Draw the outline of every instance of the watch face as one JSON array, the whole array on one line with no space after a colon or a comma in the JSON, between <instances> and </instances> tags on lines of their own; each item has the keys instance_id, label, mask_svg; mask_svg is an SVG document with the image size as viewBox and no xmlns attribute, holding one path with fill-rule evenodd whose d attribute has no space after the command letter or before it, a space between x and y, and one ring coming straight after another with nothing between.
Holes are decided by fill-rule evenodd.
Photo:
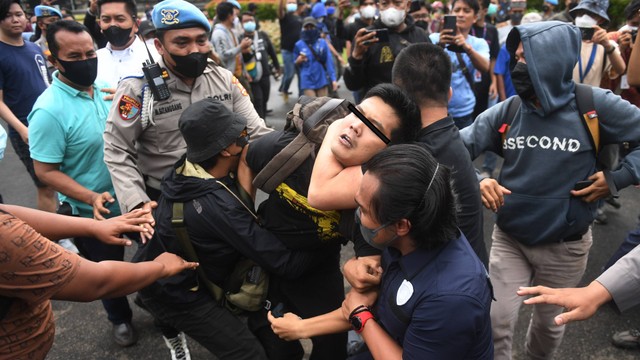
<instances>
[{"instance_id":1,"label":"watch face","mask_svg":"<svg viewBox=\"0 0 640 360\"><path fill-rule=\"evenodd\" d=\"M353 329L357 331L361 329L362 325L361 320L358 316L354 316L350 318L350 322Z\"/></svg>"}]
</instances>

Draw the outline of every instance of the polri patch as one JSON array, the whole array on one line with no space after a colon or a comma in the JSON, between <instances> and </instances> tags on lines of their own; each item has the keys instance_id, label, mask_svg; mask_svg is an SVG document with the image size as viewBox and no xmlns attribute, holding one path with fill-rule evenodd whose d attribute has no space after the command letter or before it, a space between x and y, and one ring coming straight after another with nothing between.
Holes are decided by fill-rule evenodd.
<instances>
[{"instance_id":1,"label":"polri patch","mask_svg":"<svg viewBox=\"0 0 640 360\"><path fill-rule=\"evenodd\" d=\"M140 112L141 104L135 99L127 95L123 95L120 99L118 105L120 116L123 120L131 120L135 118Z\"/></svg>"}]
</instances>

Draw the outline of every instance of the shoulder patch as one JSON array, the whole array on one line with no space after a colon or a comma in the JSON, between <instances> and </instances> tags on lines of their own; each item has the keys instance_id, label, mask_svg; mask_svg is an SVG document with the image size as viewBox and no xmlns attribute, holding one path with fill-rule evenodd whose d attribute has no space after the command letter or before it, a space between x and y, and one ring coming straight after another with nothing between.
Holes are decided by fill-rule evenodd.
<instances>
[{"instance_id":1,"label":"shoulder patch","mask_svg":"<svg viewBox=\"0 0 640 360\"><path fill-rule=\"evenodd\" d=\"M135 118L140 112L141 105L139 101L127 95L123 95L120 99L118 105L120 116L123 120L131 120Z\"/></svg>"},{"instance_id":2,"label":"shoulder patch","mask_svg":"<svg viewBox=\"0 0 640 360\"><path fill-rule=\"evenodd\" d=\"M232 76L232 84L236 86L240 91L243 96L248 96L248 92L237 78L238 77Z\"/></svg>"}]
</instances>

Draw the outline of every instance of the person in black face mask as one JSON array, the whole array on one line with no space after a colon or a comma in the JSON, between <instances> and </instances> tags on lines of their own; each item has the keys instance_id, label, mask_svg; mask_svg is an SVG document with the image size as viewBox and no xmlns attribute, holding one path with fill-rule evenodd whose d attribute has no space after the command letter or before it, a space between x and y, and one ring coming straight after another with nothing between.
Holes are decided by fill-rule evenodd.
<instances>
[{"instance_id":1,"label":"person in black face mask","mask_svg":"<svg viewBox=\"0 0 640 360\"><path fill-rule=\"evenodd\" d=\"M411 1L410 14L414 21L415 26L422 28L429 35L429 26L431 19L431 5L423 0Z\"/></svg>"},{"instance_id":2,"label":"person in black face mask","mask_svg":"<svg viewBox=\"0 0 640 360\"><path fill-rule=\"evenodd\" d=\"M555 10L558 5L558 0L545 0L542 7L542 11L541 15L543 18L543 20L548 20L553 16L555 15Z\"/></svg>"},{"instance_id":3,"label":"person in black face mask","mask_svg":"<svg viewBox=\"0 0 640 360\"><path fill-rule=\"evenodd\" d=\"M99 26L102 33L108 42L106 47L97 50L98 62L98 81L105 82L109 87L107 99L112 99L119 81L127 77L142 75L142 63L149 58L143 42L136 35L138 29L139 21L136 14L136 4L134 0L98 0L98 10ZM156 60L160 57L152 46L152 55Z\"/></svg>"},{"instance_id":4,"label":"person in black face mask","mask_svg":"<svg viewBox=\"0 0 640 360\"><path fill-rule=\"evenodd\" d=\"M86 27L74 21L58 21L49 25L46 38L50 51L49 60L55 67L52 85L43 92L34 105L29 117L29 144L36 174L41 181L60 194L60 200L69 204L75 214L81 217L101 219L121 214L114 197L115 194L109 173L103 159L103 133L106 119L111 103L103 98L101 91L104 86L95 82L98 62L92 38ZM131 324L132 313L125 296L104 301L103 305L113 326L114 341L121 346L132 346L137 340L137 336ZM123 260L124 250L121 246L105 245L93 238L75 238L76 245L84 257L92 261Z\"/></svg>"}]
</instances>

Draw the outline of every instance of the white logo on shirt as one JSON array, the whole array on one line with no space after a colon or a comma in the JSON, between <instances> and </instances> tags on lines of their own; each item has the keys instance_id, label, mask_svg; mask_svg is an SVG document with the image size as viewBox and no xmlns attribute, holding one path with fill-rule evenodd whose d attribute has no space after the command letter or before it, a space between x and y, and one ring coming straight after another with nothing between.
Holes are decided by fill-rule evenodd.
<instances>
[{"instance_id":1,"label":"white logo on shirt","mask_svg":"<svg viewBox=\"0 0 640 360\"><path fill-rule=\"evenodd\" d=\"M532 135L528 136L520 136L507 138L503 145L503 149L508 150L530 148L541 148L547 150L575 152L580 149L580 143L578 139L551 137L545 136L539 137Z\"/></svg>"}]
</instances>

